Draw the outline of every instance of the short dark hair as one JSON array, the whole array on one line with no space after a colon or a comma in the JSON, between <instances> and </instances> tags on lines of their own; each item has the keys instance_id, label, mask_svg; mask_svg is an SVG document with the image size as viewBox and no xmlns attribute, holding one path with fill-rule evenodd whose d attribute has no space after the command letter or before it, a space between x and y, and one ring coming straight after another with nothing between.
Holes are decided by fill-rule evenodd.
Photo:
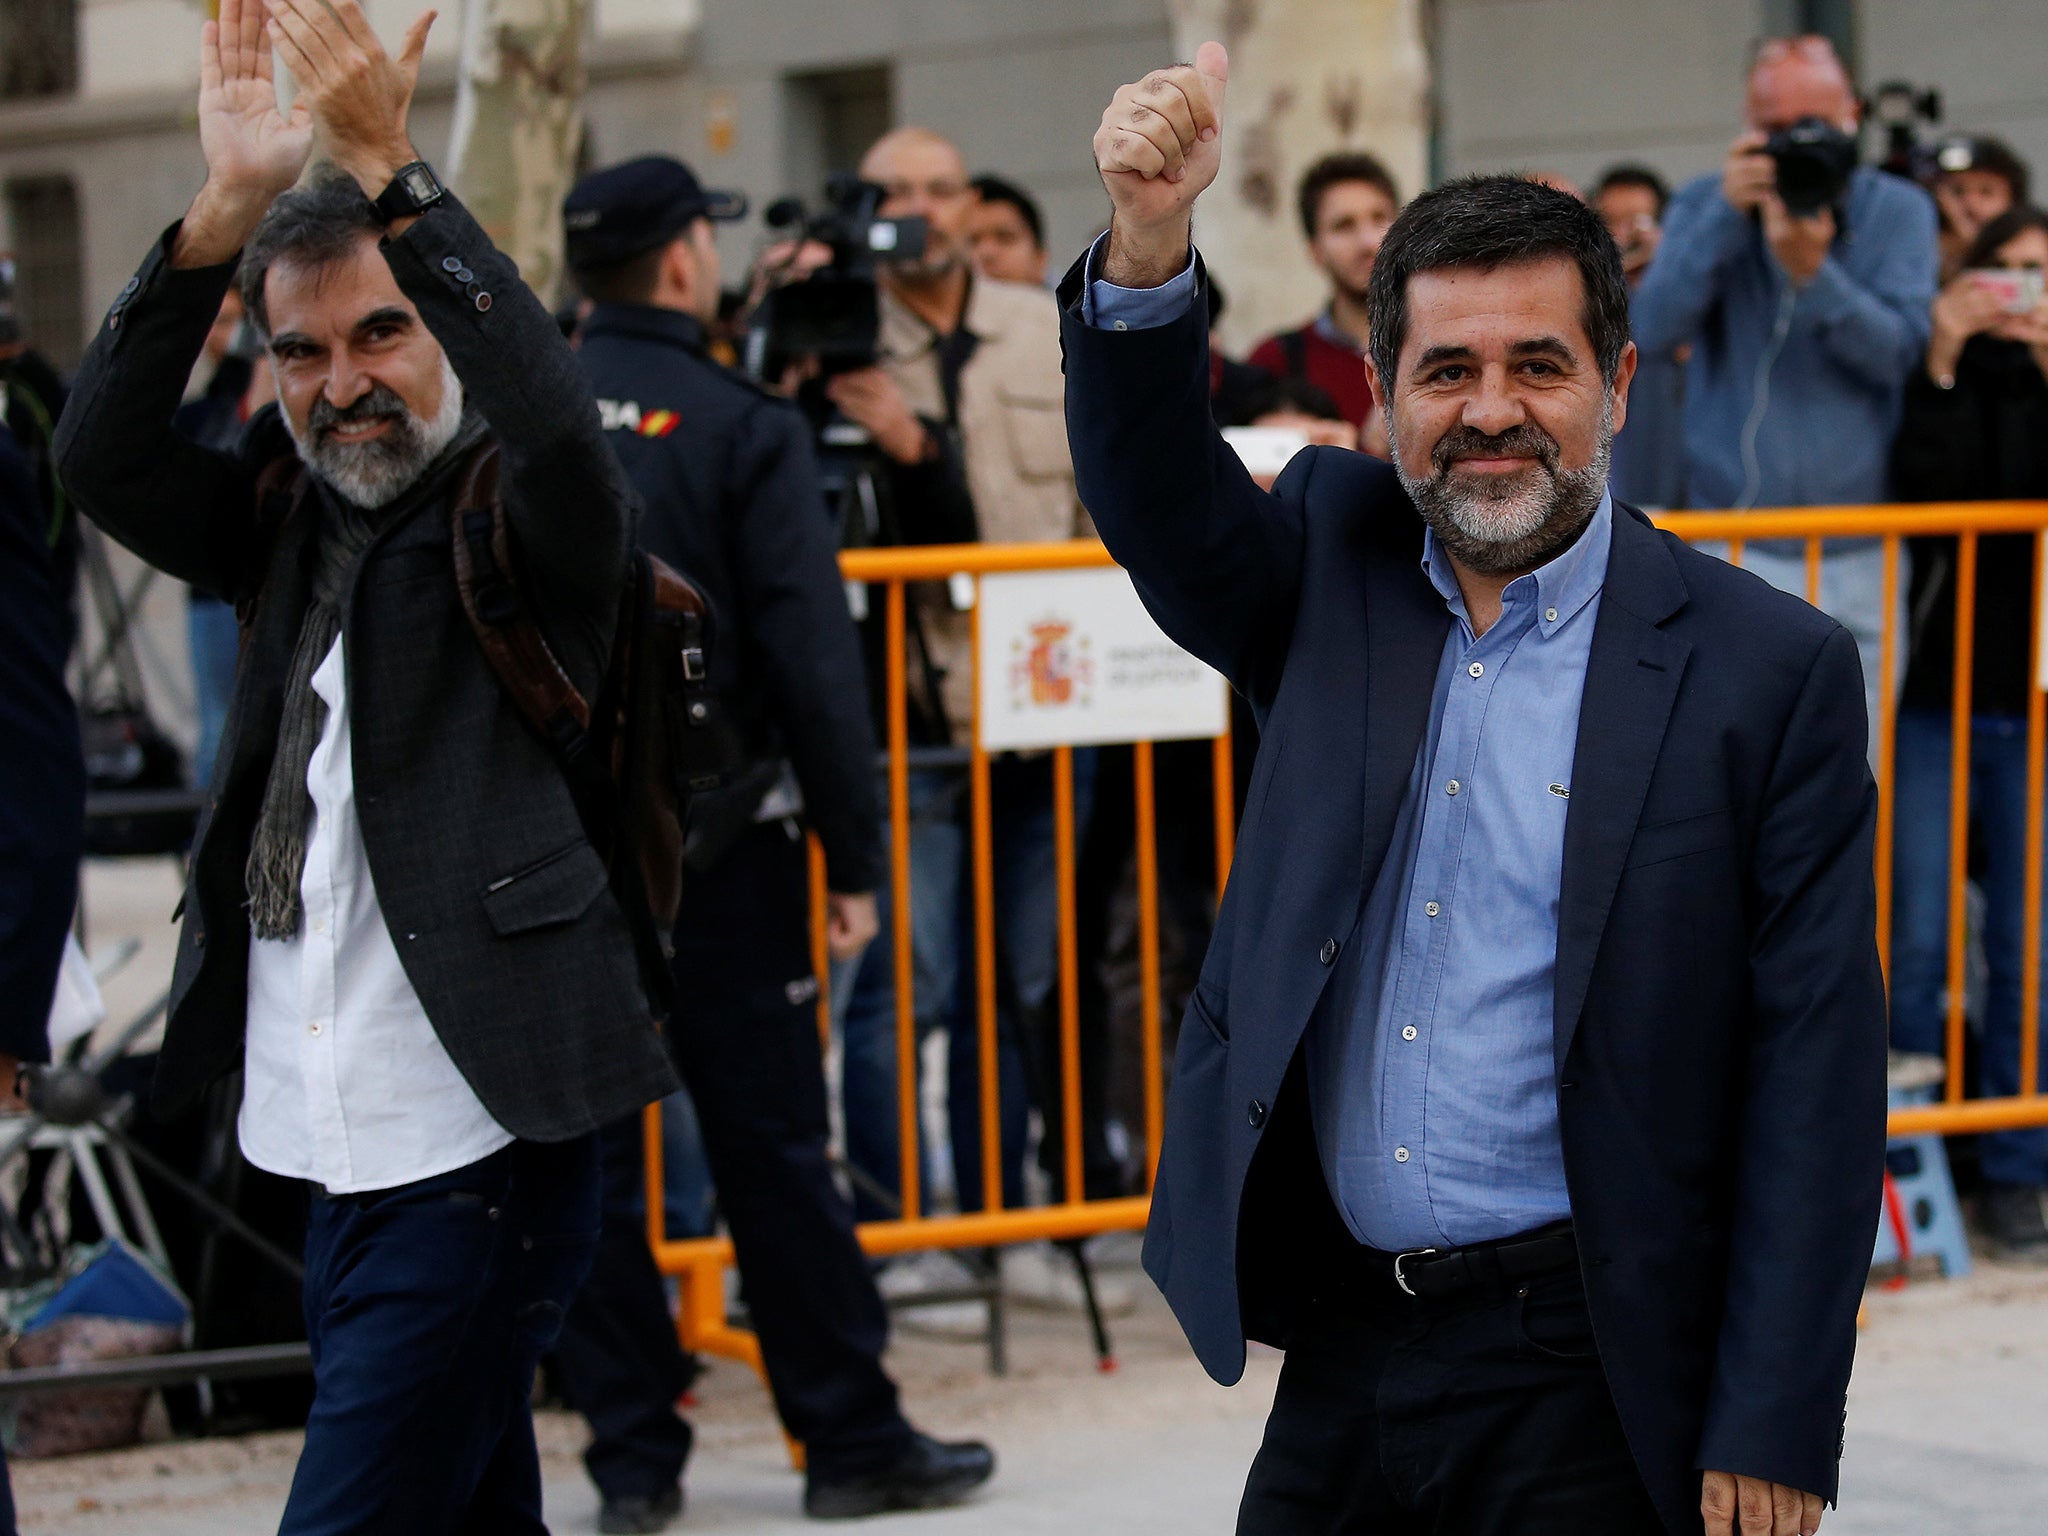
<instances>
[{"instance_id":1,"label":"short dark hair","mask_svg":"<svg viewBox=\"0 0 2048 1536\"><path fill-rule=\"evenodd\" d=\"M669 245L676 239L683 238L685 231L621 260L604 264L572 266L571 273L580 292L594 303L646 305L653 301L659 284L661 270Z\"/></svg>"},{"instance_id":2,"label":"short dark hair","mask_svg":"<svg viewBox=\"0 0 2048 1536\"><path fill-rule=\"evenodd\" d=\"M1401 198L1391 173L1377 157L1361 151L1344 151L1325 155L1313 163L1302 176L1297 191L1297 206L1305 237L1315 239L1322 200L1330 188L1347 183L1364 183L1380 189L1397 208L1401 205Z\"/></svg>"},{"instance_id":3,"label":"short dark hair","mask_svg":"<svg viewBox=\"0 0 2048 1536\"><path fill-rule=\"evenodd\" d=\"M1260 416L1285 411L1331 421L1341 421L1345 419L1334 399L1325 389L1303 378L1272 375L1259 381L1244 391L1241 414L1246 421L1255 421Z\"/></svg>"},{"instance_id":4,"label":"short dark hair","mask_svg":"<svg viewBox=\"0 0 2048 1536\"><path fill-rule=\"evenodd\" d=\"M1989 265L2001 247L2028 230L2048 231L2048 213L2022 202L1990 220L1981 228L1963 257L1962 268L1980 268Z\"/></svg>"},{"instance_id":5,"label":"short dark hair","mask_svg":"<svg viewBox=\"0 0 2048 1536\"><path fill-rule=\"evenodd\" d=\"M2005 180L2010 188L2015 205L2028 204L2030 192L2030 170L2028 165L2010 145L1998 138L1984 135L1974 135L1969 138L1970 162L1969 169L1993 174Z\"/></svg>"},{"instance_id":6,"label":"short dark hair","mask_svg":"<svg viewBox=\"0 0 2048 1536\"><path fill-rule=\"evenodd\" d=\"M1657 218L1661 220L1670 196L1670 186L1657 172L1641 164L1625 163L1611 167L1602 174L1595 185L1591 201L1610 190L1620 188L1638 188L1650 192L1655 200Z\"/></svg>"},{"instance_id":7,"label":"short dark hair","mask_svg":"<svg viewBox=\"0 0 2048 1536\"><path fill-rule=\"evenodd\" d=\"M307 183L287 191L274 200L245 245L236 278L248 315L265 335L271 333L264 293L268 271L278 260L287 259L317 267L347 258L366 235L379 236L383 228L357 181L337 168L323 165Z\"/></svg>"},{"instance_id":8,"label":"short dark hair","mask_svg":"<svg viewBox=\"0 0 2048 1536\"><path fill-rule=\"evenodd\" d=\"M1010 206L1016 211L1028 230L1034 247L1043 251L1046 247L1043 215L1037 203L1028 192L1011 182L991 173L973 177L970 186L983 202Z\"/></svg>"},{"instance_id":9,"label":"short dark hair","mask_svg":"<svg viewBox=\"0 0 2048 1536\"><path fill-rule=\"evenodd\" d=\"M1597 212L1577 198L1519 175L1464 176L1418 196L1395 220L1376 256L1368 292L1370 353L1382 379L1392 385L1408 325L1407 285L1416 273L1458 268L1489 269L1552 257L1566 257L1576 265L1584 288L1583 322L1603 379L1612 382L1629 339L1629 293L1618 249Z\"/></svg>"}]
</instances>

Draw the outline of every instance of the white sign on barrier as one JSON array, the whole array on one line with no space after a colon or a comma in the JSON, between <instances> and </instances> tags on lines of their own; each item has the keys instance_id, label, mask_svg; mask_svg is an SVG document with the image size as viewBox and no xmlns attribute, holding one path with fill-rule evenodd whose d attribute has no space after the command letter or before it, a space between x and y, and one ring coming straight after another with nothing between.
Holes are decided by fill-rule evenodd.
<instances>
[{"instance_id":1,"label":"white sign on barrier","mask_svg":"<svg viewBox=\"0 0 2048 1536\"><path fill-rule=\"evenodd\" d=\"M1116 567L992 574L982 578L980 598L981 743L992 751L1220 736L1228 722L1227 686L1220 675L1170 641L1146 612L1127 573Z\"/></svg>"}]
</instances>

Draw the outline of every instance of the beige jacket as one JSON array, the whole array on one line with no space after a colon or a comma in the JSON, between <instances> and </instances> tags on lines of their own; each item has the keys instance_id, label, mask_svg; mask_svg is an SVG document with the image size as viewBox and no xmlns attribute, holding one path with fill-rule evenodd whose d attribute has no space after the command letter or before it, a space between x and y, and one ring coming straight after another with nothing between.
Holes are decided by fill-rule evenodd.
<instances>
[{"instance_id":1,"label":"beige jacket","mask_svg":"<svg viewBox=\"0 0 2048 1536\"><path fill-rule=\"evenodd\" d=\"M1093 533L1076 492L1064 421L1064 386L1056 302L1046 290L977 278L972 283L962 325L979 340L961 374L958 417L968 483L984 543L1055 542ZM927 325L885 289L881 309L881 366L894 378L913 412L934 419L945 418L936 337ZM934 665L943 669L942 699L957 744L967 744L972 717L972 671L969 615L954 609L944 587L930 586L918 595Z\"/></svg>"}]
</instances>

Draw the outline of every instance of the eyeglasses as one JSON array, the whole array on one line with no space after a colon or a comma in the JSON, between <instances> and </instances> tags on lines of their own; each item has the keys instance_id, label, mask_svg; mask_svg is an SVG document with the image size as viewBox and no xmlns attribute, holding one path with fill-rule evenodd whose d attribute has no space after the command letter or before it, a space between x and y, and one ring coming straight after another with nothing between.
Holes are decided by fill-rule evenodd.
<instances>
[{"instance_id":1,"label":"eyeglasses","mask_svg":"<svg viewBox=\"0 0 2048 1536\"><path fill-rule=\"evenodd\" d=\"M881 182L887 200L896 201L921 195L933 201L949 201L966 196L970 190L964 182L945 180L922 183L899 180Z\"/></svg>"}]
</instances>

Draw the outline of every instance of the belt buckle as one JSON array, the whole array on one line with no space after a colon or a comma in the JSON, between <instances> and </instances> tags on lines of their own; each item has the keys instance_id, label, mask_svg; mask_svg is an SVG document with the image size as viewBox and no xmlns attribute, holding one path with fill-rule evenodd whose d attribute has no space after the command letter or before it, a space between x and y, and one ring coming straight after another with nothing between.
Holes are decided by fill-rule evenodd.
<instances>
[{"instance_id":1,"label":"belt buckle","mask_svg":"<svg viewBox=\"0 0 2048 1536\"><path fill-rule=\"evenodd\" d=\"M1411 1260L1420 1260L1439 1254L1441 1250L1431 1247L1417 1250L1405 1251L1394 1256L1393 1263L1393 1277L1398 1288L1404 1293L1416 1299L1420 1299L1417 1292L1412 1288L1403 1272L1404 1263Z\"/></svg>"}]
</instances>

